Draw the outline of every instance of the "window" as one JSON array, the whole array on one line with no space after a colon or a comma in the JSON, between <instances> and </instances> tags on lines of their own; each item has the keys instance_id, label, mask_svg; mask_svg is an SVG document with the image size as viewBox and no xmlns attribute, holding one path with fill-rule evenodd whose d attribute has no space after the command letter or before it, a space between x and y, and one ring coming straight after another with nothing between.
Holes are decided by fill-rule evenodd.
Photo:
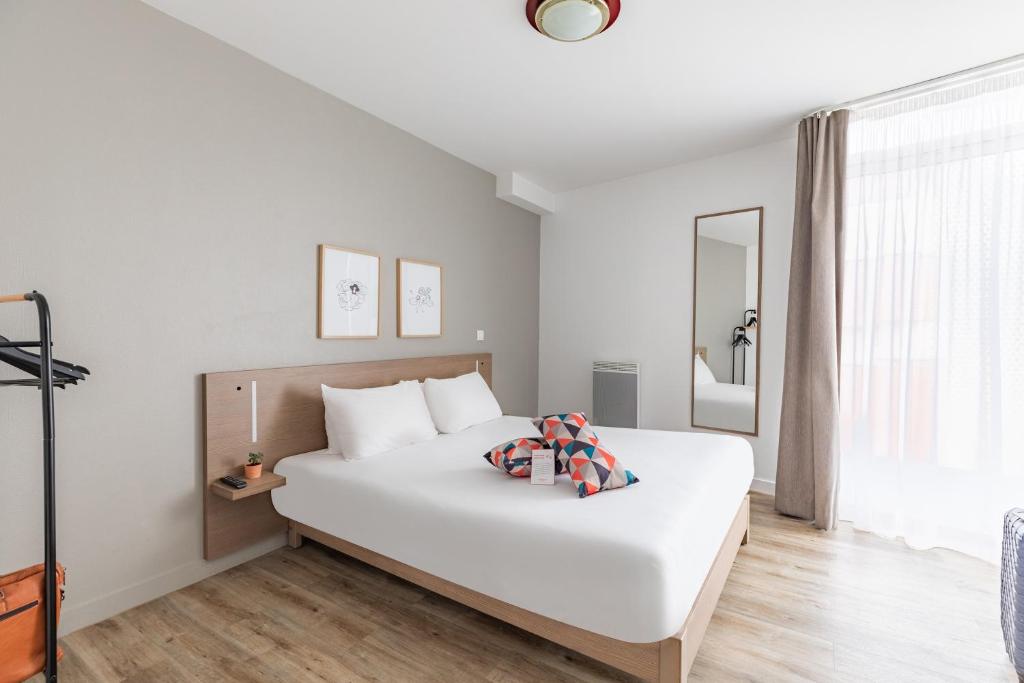
<instances>
[{"instance_id":1,"label":"window","mask_svg":"<svg viewBox=\"0 0 1024 683\"><path fill-rule=\"evenodd\" d=\"M863 110L852 115L848 137L842 343L840 517L863 529L905 538L913 547L945 546L994 561L999 557L1002 513L1013 506L1024 506L1024 134L1024 73L1018 70Z\"/></svg>"}]
</instances>

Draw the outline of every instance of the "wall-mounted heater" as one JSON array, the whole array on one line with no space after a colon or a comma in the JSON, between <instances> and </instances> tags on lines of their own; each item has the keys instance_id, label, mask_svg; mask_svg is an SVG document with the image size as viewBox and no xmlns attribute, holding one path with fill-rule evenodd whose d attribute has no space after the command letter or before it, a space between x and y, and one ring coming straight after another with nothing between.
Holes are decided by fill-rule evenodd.
<instances>
[{"instance_id":1,"label":"wall-mounted heater","mask_svg":"<svg viewBox=\"0 0 1024 683\"><path fill-rule=\"evenodd\" d=\"M593 424L601 426L635 428L639 428L640 402L639 380L640 368L639 363L598 361L593 363Z\"/></svg>"}]
</instances>

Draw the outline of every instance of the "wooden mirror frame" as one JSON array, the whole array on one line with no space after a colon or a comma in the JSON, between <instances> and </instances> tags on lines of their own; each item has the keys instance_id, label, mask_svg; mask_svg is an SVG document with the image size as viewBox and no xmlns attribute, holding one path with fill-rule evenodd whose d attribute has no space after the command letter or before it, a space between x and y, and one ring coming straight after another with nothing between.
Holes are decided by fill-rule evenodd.
<instances>
[{"instance_id":1,"label":"wooden mirror frame","mask_svg":"<svg viewBox=\"0 0 1024 683\"><path fill-rule=\"evenodd\" d=\"M690 389L691 408L690 412L691 428L723 432L747 436L757 437L759 433L761 357L763 318L762 296L763 276L764 206L754 207L695 216L693 242L693 281L691 329L692 339L690 355L691 366ZM755 355L755 382L754 427L752 432L735 430L695 424L695 356L697 352L696 331L697 295L698 232L699 220L754 211L758 212L758 272L757 295L757 339Z\"/></svg>"}]
</instances>

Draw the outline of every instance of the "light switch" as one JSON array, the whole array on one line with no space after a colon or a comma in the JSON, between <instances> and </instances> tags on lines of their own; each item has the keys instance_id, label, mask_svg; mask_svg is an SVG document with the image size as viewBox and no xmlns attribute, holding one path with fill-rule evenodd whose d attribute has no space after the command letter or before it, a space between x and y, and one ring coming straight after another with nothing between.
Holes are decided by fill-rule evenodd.
<instances>
[{"instance_id":1,"label":"light switch","mask_svg":"<svg viewBox=\"0 0 1024 683\"><path fill-rule=\"evenodd\" d=\"M485 331L483 330L477 330L476 334L476 338L478 342L482 342L485 341Z\"/></svg>"}]
</instances>

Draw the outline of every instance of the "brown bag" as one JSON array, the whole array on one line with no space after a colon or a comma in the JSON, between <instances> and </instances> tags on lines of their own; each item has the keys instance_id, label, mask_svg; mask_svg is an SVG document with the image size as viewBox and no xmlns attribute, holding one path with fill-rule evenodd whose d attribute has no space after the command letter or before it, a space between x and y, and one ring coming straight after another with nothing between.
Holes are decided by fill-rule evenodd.
<instances>
[{"instance_id":1,"label":"brown bag","mask_svg":"<svg viewBox=\"0 0 1024 683\"><path fill-rule=\"evenodd\" d=\"M34 566L0 577L0 683L21 683L44 669L45 660L45 597L44 564ZM58 601L57 607L58 621L62 599L64 579L64 569L59 563L57 567ZM58 659L64 654L58 648Z\"/></svg>"}]
</instances>

